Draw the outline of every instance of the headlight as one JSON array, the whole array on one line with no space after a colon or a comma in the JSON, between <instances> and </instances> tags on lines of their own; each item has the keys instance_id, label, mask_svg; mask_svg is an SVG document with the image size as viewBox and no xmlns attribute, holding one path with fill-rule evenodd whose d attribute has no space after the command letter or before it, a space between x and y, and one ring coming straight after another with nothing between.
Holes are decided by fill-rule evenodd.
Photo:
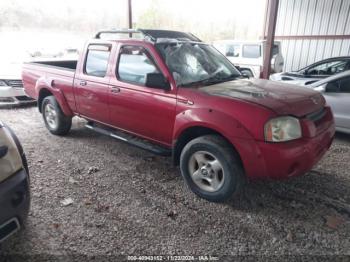
<instances>
[{"instance_id":1,"label":"headlight","mask_svg":"<svg viewBox=\"0 0 350 262\"><path fill-rule=\"evenodd\" d=\"M23 164L22 159L19 153L15 142L12 138L11 134L10 133L6 128L2 127L0 127L0 146L4 146L8 148L6 155L5 155L1 158L0 159L0 182L14 174L18 171L23 167Z\"/></svg>"},{"instance_id":2,"label":"headlight","mask_svg":"<svg viewBox=\"0 0 350 262\"><path fill-rule=\"evenodd\" d=\"M265 140L269 142L281 142L288 141L300 138L302 135L300 123L298 119L294 117L289 116L285 116L283 117L279 117L269 120L265 125L264 130Z\"/></svg>"},{"instance_id":3,"label":"headlight","mask_svg":"<svg viewBox=\"0 0 350 262\"><path fill-rule=\"evenodd\" d=\"M8 86L6 82L2 80L0 80L0 87L3 86Z\"/></svg>"}]
</instances>

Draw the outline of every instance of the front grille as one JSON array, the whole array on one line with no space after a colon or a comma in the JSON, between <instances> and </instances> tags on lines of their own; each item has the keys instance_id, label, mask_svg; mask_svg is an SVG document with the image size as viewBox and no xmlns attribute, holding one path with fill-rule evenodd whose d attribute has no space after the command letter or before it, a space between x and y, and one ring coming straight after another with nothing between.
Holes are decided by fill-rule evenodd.
<instances>
[{"instance_id":1,"label":"front grille","mask_svg":"<svg viewBox=\"0 0 350 262\"><path fill-rule=\"evenodd\" d=\"M322 108L322 109L313 113L307 115L306 118L316 123L317 122L323 118L325 116L326 112L325 108Z\"/></svg>"},{"instance_id":2,"label":"front grille","mask_svg":"<svg viewBox=\"0 0 350 262\"><path fill-rule=\"evenodd\" d=\"M13 103L15 100L11 97L0 97L0 103Z\"/></svg>"},{"instance_id":3,"label":"front grille","mask_svg":"<svg viewBox=\"0 0 350 262\"><path fill-rule=\"evenodd\" d=\"M34 99L30 97L26 96L16 96L16 99L20 101L34 101Z\"/></svg>"},{"instance_id":4,"label":"front grille","mask_svg":"<svg viewBox=\"0 0 350 262\"><path fill-rule=\"evenodd\" d=\"M5 80L6 83L10 86L17 88L23 88L23 85L22 80Z\"/></svg>"}]
</instances>

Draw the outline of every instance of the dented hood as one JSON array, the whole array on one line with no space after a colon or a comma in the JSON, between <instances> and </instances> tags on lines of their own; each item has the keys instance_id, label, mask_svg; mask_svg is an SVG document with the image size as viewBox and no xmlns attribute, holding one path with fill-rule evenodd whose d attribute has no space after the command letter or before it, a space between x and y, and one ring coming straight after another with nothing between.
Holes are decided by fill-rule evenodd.
<instances>
[{"instance_id":1,"label":"dented hood","mask_svg":"<svg viewBox=\"0 0 350 262\"><path fill-rule=\"evenodd\" d=\"M283 83L259 79L246 79L242 80L236 80L199 88L200 92L204 92L209 95L243 100L269 108L278 114L285 115L303 116L321 109L325 105L325 101L323 97L320 93L304 87L301 87Z\"/></svg>"}]
</instances>

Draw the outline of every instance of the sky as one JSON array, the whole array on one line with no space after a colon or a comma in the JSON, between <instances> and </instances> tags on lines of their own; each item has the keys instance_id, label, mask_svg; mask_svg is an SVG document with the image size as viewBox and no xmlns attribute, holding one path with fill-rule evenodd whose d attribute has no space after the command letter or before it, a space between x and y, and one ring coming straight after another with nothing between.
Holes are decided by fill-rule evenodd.
<instances>
[{"instance_id":1,"label":"sky","mask_svg":"<svg viewBox=\"0 0 350 262\"><path fill-rule=\"evenodd\" d=\"M264 9L266 0L214 0L216 1L205 0L132 0L133 10L133 20L137 23L140 17L152 4L156 6L165 13L179 18L179 20L184 20L188 23L198 23L200 22L204 24L212 22L218 24L222 23L222 27L226 26L224 22L229 20L234 21L240 25L247 25L253 28L259 27L260 29L264 13ZM116 21L120 19L126 28L127 24L127 0L34 0L0 0L0 9L10 6L16 6L20 11L31 10L40 10L40 15L65 17L69 19L71 14L82 14L86 13L86 19L97 20L103 21L106 15L112 14L116 17Z\"/></svg>"},{"instance_id":2,"label":"sky","mask_svg":"<svg viewBox=\"0 0 350 262\"><path fill-rule=\"evenodd\" d=\"M22 39L26 39L26 49L57 49L64 47L81 46L83 42L94 35L98 29L121 28L127 28L127 0L0 0L0 51L16 46L20 49L23 45ZM260 38L265 8L266 0L217 0L213 1L205 0L132 0L134 26L142 28L152 28L180 30L191 32L207 42L230 38L251 40Z\"/></svg>"}]
</instances>

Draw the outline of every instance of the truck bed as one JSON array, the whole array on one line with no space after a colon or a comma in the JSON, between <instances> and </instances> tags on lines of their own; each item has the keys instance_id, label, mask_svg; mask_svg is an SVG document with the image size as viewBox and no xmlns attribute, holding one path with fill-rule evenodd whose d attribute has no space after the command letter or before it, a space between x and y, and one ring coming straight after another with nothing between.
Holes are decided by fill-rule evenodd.
<instances>
[{"instance_id":1,"label":"truck bed","mask_svg":"<svg viewBox=\"0 0 350 262\"><path fill-rule=\"evenodd\" d=\"M75 71L77 66L77 60L54 60L50 61L38 61L26 63L28 64L41 65L39 66L54 67L60 69Z\"/></svg>"},{"instance_id":2,"label":"truck bed","mask_svg":"<svg viewBox=\"0 0 350 262\"><path fill-rule=\"evenodd\" d=\"M33 61L35 62L24 63L22 70L22 79L26 94L34 99L38 100L39 94L38 92L40 88L36 87L44 86L52 93L57 92L61 92L65 94L64 98L73 110L75 107L75 103L73 89L73 83L75 75L77 64L77 60L52 60L50 61Z\"/></svg>"}]
</instances>

